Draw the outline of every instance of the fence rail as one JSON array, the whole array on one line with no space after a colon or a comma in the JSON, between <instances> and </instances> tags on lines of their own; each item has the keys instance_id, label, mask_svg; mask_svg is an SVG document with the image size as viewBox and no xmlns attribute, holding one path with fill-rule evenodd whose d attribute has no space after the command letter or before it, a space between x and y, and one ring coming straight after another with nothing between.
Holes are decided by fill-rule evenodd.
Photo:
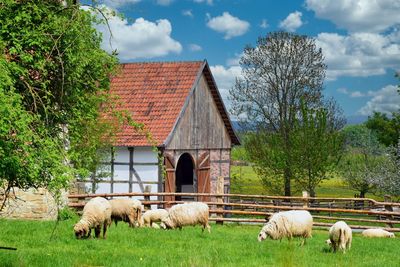
<instances>
[{"instance_id":1,"label":"fence rail","mask_svg":"<svg viewBox=\"0 0 400 267\"><path fill-rule=\"evenodd\" d=\"M310 211L314 219L314 226L319 227L326 227L331 225L338 220L342 220L346 221L355 229L364 229L375 227L389 230L393 232L400 232L400 203L394 202L380 202L372 199L364 198L340 198L298 197L275 196L261 195L227 194L189 193L109 193L105 194L81 194L69 195L69 206L75 208L82 208L88 199L99 196L107 198L122 197L139 197L148 210L152 204L163 208L188 201L201 201L209 205L211 217L210 220L220 223L225 222L265 223L271 214L279 211L297 209ZM178 199L174 201L167 201L163 199L167 196L173 196ZM150 200L151 197L156 197L158 200Z\"/></svg>"}]
</instances>

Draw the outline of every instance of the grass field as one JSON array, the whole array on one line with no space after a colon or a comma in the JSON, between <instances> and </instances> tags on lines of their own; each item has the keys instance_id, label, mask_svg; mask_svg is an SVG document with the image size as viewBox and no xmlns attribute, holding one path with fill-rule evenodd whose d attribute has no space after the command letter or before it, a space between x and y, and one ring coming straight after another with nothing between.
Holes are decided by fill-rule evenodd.
<instances>
[{"instance_id":1,"label":"grass field","mask_svg":"<svg viewBox=\"0 0 400 267\"><path fill-rule=\"evenodd\" d=\"M270 192L264 188L261 183L259 178L253 170L251 166L231 166L231 177L234 176L239 177L236 183L232 182L231 185L231 193L256 194L269 194ZM317 197L354 197L354 194L357 192L348 188L342 181L339 176L331 179L323 181L316 189L316 193ZM366 194L368 198L380 199L380 198L371 194ZM301 196L301 193L296 194Z\"/></svg>"},{"instance_id":2,"label":"grass field","mask_svg":"<svg viewBox=\"0 0 400 267\"><path fill-rule=\"evenodd\" d=\"M267 240L263 242L257 242L257 235L262 226L246 225L218 225L212 224L211 234L201 232L200 227L188 227L180 230L132 229L128 228L126 224L113 225L109 230L107 240L99 239L75 240L72 228L77 218L60 222L53 238L49 240L55 223L51 222L0 220L0 246L18 247L17 251L0 250L0 266L203 266L333 266L399 266L399 257L400 239L366 239L355 233L352 249L346 254L329 252L324 242L327 237L327 231L319 230L313 232L313 238L309 240L305 246L301 247L297 239L291 242Z\"/></svg>"}]
</instances>

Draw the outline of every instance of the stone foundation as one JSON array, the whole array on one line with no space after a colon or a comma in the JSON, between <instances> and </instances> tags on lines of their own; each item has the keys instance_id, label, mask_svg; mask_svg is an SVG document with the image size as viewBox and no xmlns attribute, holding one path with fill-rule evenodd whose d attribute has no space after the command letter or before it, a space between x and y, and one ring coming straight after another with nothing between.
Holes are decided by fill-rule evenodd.
<instances>
[{"instance_id":1,"label":"stone foundation","mask_svg":"<svg viewBox=\"0 0 400 267\"><path fill-rule=\"evenodd\" d=\"M14 188L9 195L8 199L6 201L5 206L0 213L0 217L6 218L19 219L49 220L57 220L57 206L53 197L47 190L42 188L36 189L21 190L17 188ZM2 204L4 195L0 193L0 200Z\"/></svg>"}]
</instances>

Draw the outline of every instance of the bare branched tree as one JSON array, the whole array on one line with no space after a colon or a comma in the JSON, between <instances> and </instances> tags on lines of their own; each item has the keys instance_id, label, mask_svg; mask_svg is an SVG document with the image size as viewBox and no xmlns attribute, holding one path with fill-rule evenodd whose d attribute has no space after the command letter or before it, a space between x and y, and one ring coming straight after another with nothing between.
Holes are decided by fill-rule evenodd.
<instances>
[{"instance_id":1,"label":"bare branched tree","mask_svg":"<svg viewBox=\"0 0 400 267\"><path fill-rule=\"evenodd\" d=\"M284 192L288 197L291 193L291 180L293 175L292 152L292 146L290 140L296 118L300 110L300 99L304 100L308 107L318 106L321 104L322 90L326 67L321 49L317 48L314 39L296 34L283 32L274 32L258 39L256 47L247 46L240 61L243 78L238 78L235 85L230 91L230 98L232 102L232 113L241 118L241 122L249 124L259 131L274 133L280 137L284 157L279 157L283 164L278 164L284 180Z\"/></svg>"}]
</instances>

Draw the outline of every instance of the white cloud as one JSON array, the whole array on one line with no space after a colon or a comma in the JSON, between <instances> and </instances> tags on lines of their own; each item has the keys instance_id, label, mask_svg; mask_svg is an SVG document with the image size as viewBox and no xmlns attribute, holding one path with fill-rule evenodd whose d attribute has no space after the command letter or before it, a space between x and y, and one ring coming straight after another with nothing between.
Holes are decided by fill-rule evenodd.
<instances>
[{"instance_id":1,"label":"white cloud","mask_svg":"<svg viewBox=\"0 0 400 267\"><path fill-rule=\"evenodd\" d=\"M111 43L113 44L111 48L109 43L110 33L106 25L101 25L95 26L103 35L103 41L102 46L105 50L110 52L116 48L121 60L127 60L141 58L150 58L164 56L170 53L180 53L182 49L181 43L171 38L172 27L170 23L167 19L161 19L154 22L148 21L143 18L137 18L133 24L128 23L127 19L122 19L119 17L114 16L109 18L108 22L112 33Z\"/></svg>"},{"instance_id":2,"label":"white cloud","mask_svg":"<svg viewBox=\"0 0 400 267\"><path fill-rule=\"evenodd\" d=\"M379 112L390 114L400 109L400 96L397 91L397 86L393 85L388 85L377 91L371 92L371 90L368 94L373 96L371 100L366 103L366 105L361 108L358 112L358 114L366 116L371 115L374 111Z\"/></svg>"},{"instance_id":3,"label":"white cloud","mask_svg":"<svg viewBox=\"0 0 400 267\"><path fill-rule=\"evenodd\" d=\"M317 46L321 47L325 58L325 62L328 66L327 73L327 80L334 80L340 76L364 77L368 76L385 74L387 68L395 68L399 66L400 58L400 44L393 41L395 39L393 34L385 36L380 34L372 33L356 33L346 36L340 35L336 33L320 33L316 39Z\"/></svg>"},{"instance_id":4,"label":"white cloud","mask_svg":"<svg viewBox=\"0 0 400 267\"><path fill-rule=\"evenodd\" d=\"M306 8L315 12L316 16L320 18L330 20L339 27L346 29L352 32L380 32L399 23L400 5L400 0L305 0Z\"/></svg>"},{"instance_id":5,"label":"white cloud","mask_svg":"<svg viewBox=\"0 0 400 267\"><path fill-rule=\"evenodd\" d=\"M339 88L338 87L337 92L344 94L347 94L345 95L349 94L349 92L347 88Z\"/></svg>"},{"instance_id":6,"label":"white cloud","mask_svg":"<svg viewBox=\"0 0 400 267\"><path fill-rule=\"evenodd\" d=\"M174 0L157 0L157 4L159 5L166 6L170 5L173 1Z\"/></svg>"},{"instance_id":7,"label":"white cloud","mask_svg":"<svg viewBox=\"0 0 400 267\"><path fill-rule=\"evenodd\" d=\"M208 27L218 32L223 33L225 34L224 39L230 39L233 37L240 36L246 33L248 30L250 26L249 22L240 19L231 15L227 12L223 12L223 15L218 17L210 18L207 24Z\"/></svg>"},{"instance_id":8,"label":"white cloud","mask_svg":"<svg viewBox=\"0 0 400 267\"><path fill-rule=\"evenodd\" d=\"M261 24L260 22L260 27L264 29L269 27L269 25L266 19L262 19Z\"/></svg>"},{"instance_id":9,"label":"white cloud","mask_svg":"<svg viewBox=\"0 0 400 267\"><path fill-rule=\"evenodd\" d=\"M356 98L369 96L372 94L368 93L364 93L360 91L350 91L346 88L339 88L338 87L337 92L347 95L348 95L352 98Z\"/></svg>"},{"instance_id":10,"label":"white cloud","mask_svg":"<svg viewBox=\"0 0 400 267\"><path fill-rule=\"evenodd\" d=\"M280 27L290 32L293 32L303 25L303 23L301 19L302 13L298 11L296 11L294 12L289 14L286 19L280 22L279 27Z\"/></svg>"},{"instance_id":11,"label":"white cloud","mask_svg":"<svg viewBox=\"0 0 400 267\"><path fill-rule=\"evenodd\" d=\"M227 108L227 110L229 110L231 105L228 99L229 93L229 89L233 87L235 84L236 77L242 77L241 74L241 68L238 66L233 66L226 68L224 66L220 65L216 65L214 66L210 66L211 71L214 77L221 95L223 99L224 103Z\"/></svg>"},{"instance_id":12,"label":"white cloud","mask_svg":"<svg viewBox=\"0 0 400 267\"><path fill-rule=\"evenodd\" d=\"M103 0L98 2L100 3L98 4L104 4L106 6L113 8L117 8L122 6L131 4L135 4L141 1L142 0Z\"/></svg>"},{"instance_id":13,"label":"white cloud","mask_svg":"<svg viewBox=\"0 0 400 267\"><path fill-rule=\"evenodd\" d=\"M193 0L194 2L199 3L204 3L202 2L209 4L207 5L212 5L213 4L213 0Z\"/></svg>"},{"instance_id":14,"label":"white cloud","mask_svg":"<svg viewBox=\"0 0 400 267\"><path fill-rule=\"evenodd\" d=\"M183 10L182 13L182 15L186 16L191 17L193 18L194 16L192 12L192 10Z\"/></svg>"},{"instance_id":15,"label":"white cloud","mask_svg":"<svg viewBox=\"0 0 400 267\"><path fill-rule=\"evenodd\" d=\"M189 44L189 50L194 52L199 51L203 50L201 49L203 48L199 45L195 44Z\"/></svg>"}]
</instances>

